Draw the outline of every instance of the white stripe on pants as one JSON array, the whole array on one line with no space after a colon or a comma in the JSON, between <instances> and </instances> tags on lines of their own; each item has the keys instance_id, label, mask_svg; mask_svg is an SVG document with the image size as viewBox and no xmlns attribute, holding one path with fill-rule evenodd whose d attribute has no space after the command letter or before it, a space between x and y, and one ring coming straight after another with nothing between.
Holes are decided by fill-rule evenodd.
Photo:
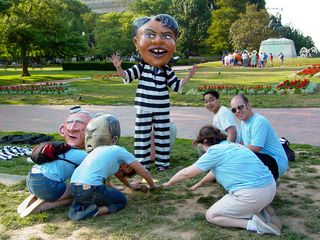
<instances>
[{"instance_id":1,"label":"white stripe on pants","mask_svg":"<svg viewBox=\"0 0 320 240\"><path fill-rule=\"evenodd\" d=\"M154 129L155 153L155 163L156 167L162 166L163 167L168 167L170 163L170 123L169 112L147 112L140 110L136 113L135 136L135 144L134 142L135 150L135 156L138 161L146 168L150 168L150 146L151 132L152 126Z\"/></svg>"}]
</instances>

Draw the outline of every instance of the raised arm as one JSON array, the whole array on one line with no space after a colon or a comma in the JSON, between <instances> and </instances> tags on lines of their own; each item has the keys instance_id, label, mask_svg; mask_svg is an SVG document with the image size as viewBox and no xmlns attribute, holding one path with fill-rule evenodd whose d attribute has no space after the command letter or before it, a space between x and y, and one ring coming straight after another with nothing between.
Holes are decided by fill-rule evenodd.
<instances>
[{"instance_id":1,"label":"raised arm","mask_svg":"<svg viewBox=\"0 0 320 240\"><path fill-rule=\"evenodd\" d=\"M113 64L115 67L119 76L123 78L127 77L126 76L125 72L122 68L121 66L122 62L120 58L119 54L115 53L116 54L112 54L112 56L111 56Z\"/></svg>"},{"instance_id":2,"label":"raised arm","mask_svg":"<svg viewBox=\"0 0 320 240\"><path fill-rule=\"evenodd\" d=\"M192 191L195 190L205 184L205 183L215 181L216 178L215 177L212 172L213 171L209 171L207 175L204 177L197 183L188 189Z\"/></svg>"},{"instance_id":3,"label":"raised arm","mask_svg":"<svg viewBox=\"0 0 320 240\"><path fill-rule=\"evenodd\" d=\"M190 69L189 71L189 75L183 79L182 78L180 85L181 83L181 86L185 85L193 76L195 74L198 67L197 65L193 65Z\"/></svg>"}]
</instances>

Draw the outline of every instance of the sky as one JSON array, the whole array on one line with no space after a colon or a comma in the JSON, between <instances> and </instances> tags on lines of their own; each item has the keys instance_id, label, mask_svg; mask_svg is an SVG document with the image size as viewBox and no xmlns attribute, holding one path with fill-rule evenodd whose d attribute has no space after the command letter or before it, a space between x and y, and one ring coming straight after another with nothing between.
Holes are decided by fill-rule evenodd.
<instances>
[{"instance_id":1,"label":"sky","mask_svg":"<svg viewBox=\"0 0 320 240\"><path fill-rule=\"evenodd\" d=\"M266 4L267 11L275 16L278 11L281 15L281 19L282 25L289 25L303 33L304 36L310 36L314 42L316 47L320 50L320 28L319 24L320 6L320 0L302 0L304 1L298 0L265 0ZM269 8L279 8L277 9L268 9Z\"/></svg>"}]
</instances>

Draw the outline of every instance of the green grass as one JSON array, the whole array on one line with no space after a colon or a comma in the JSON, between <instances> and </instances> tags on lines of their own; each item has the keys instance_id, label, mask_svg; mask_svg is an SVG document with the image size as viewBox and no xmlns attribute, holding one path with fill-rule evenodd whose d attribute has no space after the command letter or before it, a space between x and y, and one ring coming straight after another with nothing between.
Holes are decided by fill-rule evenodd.
<instances>
[{"instance_id":1,"label":"green grass","mask_svg":"<svg viewBox=\"0 0 320 240\"><path fill-rule=\"evenodd\" d=\"M226 193L218 184L208 184L193 193L186 190L203 176L200 176L170 188L160 189L150 192L134 192L127 189L128 203L125 209L114 214L79 222L71 222L66 217L67 207L63 207L38 214L33 214L23 219L19 218L16 212L16 208L28 194L24 183L9 187L0 186L0 239L8 239L13 231L21 232L26 227L36 228L40 223L45 224L38 230L49 239L54 238L62 239L66 238L83 239L198 239L320 239L320 210L319 200L320 180L319 176L320 148L303 144L291 144L297 155L295 162L290 162L290 170L288 174L281 178L277 195L272 205L277 213L284 223L284 227L280 238L268 235L262 236L242 230L227 228L222 228L208 223L205 219L205 212L211 205ZM191 140L177 139L172 153L170 169L161 173L150 170L154 177L161 183L167 181L174 173L196 161L197 157L196 149L191 148ZM0 173L9 171L13 174L27 174L32 165L25 162L25 156L5 162L0 161ZM119 143L133 153L133 137L122 137ZM35 236L32 239L43 239L43 237ZM113 182L120 185L119 181L113 180ZM1 136L9 133L0 132ZM10 163L12 167L5 167Z\"/></svg>"},{"instance_id":2,"label":"green grass","mask_svg":"<svg viewBox=\"0 0 320 240\"><path fill-rule=\"evenodd\" d=\"M49 95L33 94L22 95L10 94L0 94L0 104L38 104L79 105L133 105L138 80L130 84L123 84L120 78L105 80L96 80L93 76L104 74L114 73L115 72L92 71L63 71L57 67L53 68L30 70L32 77L20 77L21 70L10 69L7 71L3 69L0 70L0 85L11 85L23 83L27 83L47 81L56 81L69 78L88 77L92 77L93 79L78 81L70 83L70 87L77 90L69 94L53 94ZM294 76L295 72L312 63L320 63L320 58L312 59L286 59L285 67L277 67L261 69L256 69L237 67L221 67L221 62L216 62L200 64L196 74L184 88L183 94L176 94L175 92L171 91L170 96L172 106L203 106L201 99L201 95L188 95L184 94L191 89L195 89L199 86L204 85L244 85L248 86L259 85L275 85L287 79L298 78ZM248 96L252 102L254 107L268 107L272 108L277 107L320 107L320 93L319 86L314 94L298 95L262 95ZM229 106L230 100L233 96L224 94L221 98L222 104ZM179 77L183 77L187 75L187 71L175 71ZM312 77L310 82L320 83L320 77Z\"/></svg>"}]
</instances>

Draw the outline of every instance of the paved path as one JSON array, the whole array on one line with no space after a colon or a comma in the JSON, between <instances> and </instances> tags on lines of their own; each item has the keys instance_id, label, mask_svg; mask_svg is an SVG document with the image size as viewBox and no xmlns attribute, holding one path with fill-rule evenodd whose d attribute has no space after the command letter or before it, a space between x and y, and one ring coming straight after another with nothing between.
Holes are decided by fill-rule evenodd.
<instances>
[{"instance_id":1,"label":"paved path","mask_svg":"<svg viewBox=\"0 0 320 240\"><path fill-rule=\"evenodd\" d=\"M22 131L48 133L57 132L59 126L67 115L70 106L62 105L0 105L0 131ZM285 137L293 143L302 143L320 146L320 108L289 108L287 109L254 109L254 111L260 113L269 119L279 135ZM177 134L179 138L193 139L201 126L212 123L212 115L204 107L171 107L171 120L177 124ZM85 110L92 111L93 113L102 112L113 114L119 118L121 125L122 136L133 136L134 132L134 128L135 112L133 106L99 106L87 105L81 107Z\"/></svg>"}]
</instances>

